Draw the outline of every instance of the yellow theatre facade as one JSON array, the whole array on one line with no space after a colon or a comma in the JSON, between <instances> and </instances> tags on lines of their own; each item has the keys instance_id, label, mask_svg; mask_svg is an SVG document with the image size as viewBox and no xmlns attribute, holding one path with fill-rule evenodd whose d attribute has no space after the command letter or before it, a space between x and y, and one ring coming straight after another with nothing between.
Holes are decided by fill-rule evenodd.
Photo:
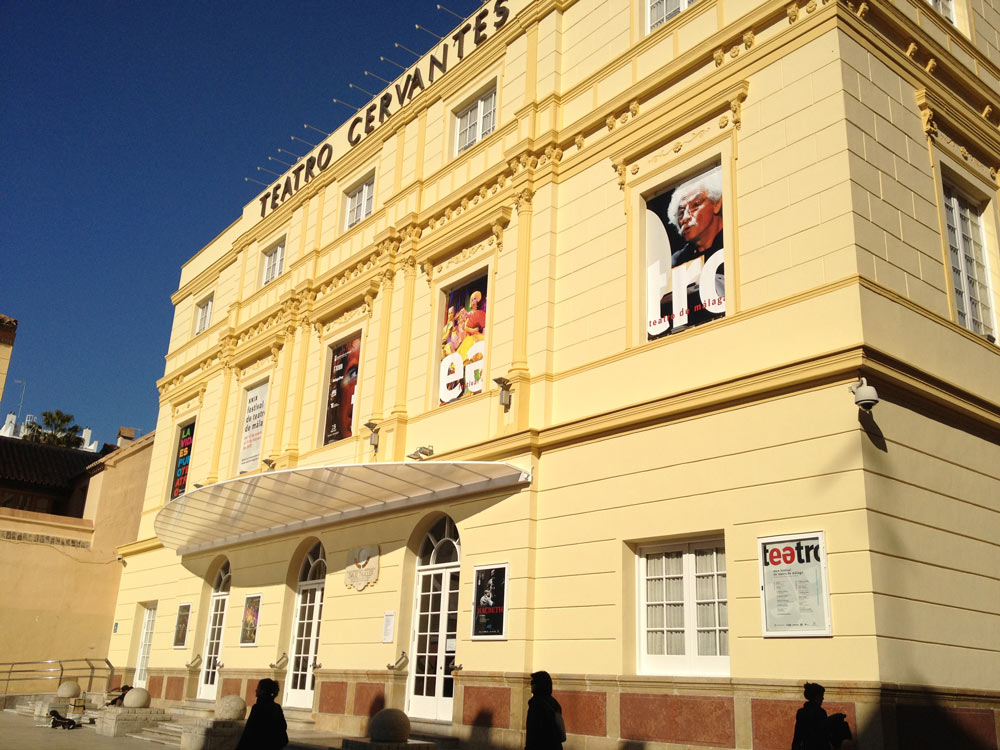
<instances>
[{"instance_id":1,"label":"yellow theatre facade","mask_svg":"<svg viewBox=\"0 0 1000 750\"><path fill-rule=\"evenodd\" d=\"M252 693L260 677L279 679L285 711L333 731L357 735L381 706L403 708L422 730L507 746L521 744L530 671L552 672L572 747L618 748L625 741L733 748L787 747L804 680L820 681L866 747L908 747L920 736L996 743L1000 687L1000 361L995 336L1000 267L996 178L1000 160L1000 53L992 11L911 0L854 2L491 0L271 186L182 268L139 538L127 547L109 659L162 706Z\"/></svg>"}]
</instances>

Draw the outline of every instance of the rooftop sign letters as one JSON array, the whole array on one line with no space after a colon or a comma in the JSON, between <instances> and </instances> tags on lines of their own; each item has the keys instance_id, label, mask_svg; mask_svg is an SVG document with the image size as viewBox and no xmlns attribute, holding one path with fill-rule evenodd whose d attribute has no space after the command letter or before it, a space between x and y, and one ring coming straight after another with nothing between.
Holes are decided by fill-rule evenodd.
<instances>
[{"instance_id":1,"label":"rooftop sign letters","mask_svg":"<svg viewBox=\"0 0 1000 750\"><path fill-rule=\"evenodd\" d=\"M488 39L490 33L503 27L509 18L508 0L494 0L492 6L481 9L470 21L465 23L449 38L443 41L436 50L423 58L410 70L351 121L347 131L348 148L354 147L439 77L446 73L450 64L456 63ZM315 155L311 155L291 169L282 180L277 181L258 199L261 207L260 216L265 217L268 211L273 211L333 162L333 147L325 142Z\"/></svg>"}]
</instances>

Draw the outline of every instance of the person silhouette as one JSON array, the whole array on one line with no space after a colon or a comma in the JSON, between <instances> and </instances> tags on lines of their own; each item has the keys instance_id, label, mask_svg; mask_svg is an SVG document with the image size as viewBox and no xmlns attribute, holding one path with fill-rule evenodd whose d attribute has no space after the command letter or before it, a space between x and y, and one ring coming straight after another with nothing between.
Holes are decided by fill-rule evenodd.
<instances>
[{"instance_id":1,"label":"person silhouette","mask_svg":"<svg viewBox=\"0 0 1000 750\"><path fill-rule=\"evenodd\" d=\"M545 670L531 673L531 687L532 697L528 702L528 710L526 720L526 735L525 750L562 750L562 744L566 738L561 706L552 695L553 685L551 677Z\"/></svg>"},{"instance_id":2,"label":"person silhouette","mask_svg":"<svg viewBox=\"0 0 1000 750\"><path fill-rule=\"evenodd\" d=\"M792 750L830 750L830 748L840 748L842 740L851 738L851 733L845 721L846 715L840 712L829 717L822 706L826 688L817 683L805 682L803 692L806 702L797 712L792 745Z\"/></svg>"},{"instance_id":3,"label":"person silhouette","mask_svg":"<svg viewBox=\"0 0 1000 750\"><path fill-rule=\"evenodd\" d=\"M236 750L279 750L288 744L287 727L281 706L274 701L279 692L279 685L277 681L266 678L259 681L256 691L257 700L252 708L243 733Z\"/></svg>"}]
</instances>

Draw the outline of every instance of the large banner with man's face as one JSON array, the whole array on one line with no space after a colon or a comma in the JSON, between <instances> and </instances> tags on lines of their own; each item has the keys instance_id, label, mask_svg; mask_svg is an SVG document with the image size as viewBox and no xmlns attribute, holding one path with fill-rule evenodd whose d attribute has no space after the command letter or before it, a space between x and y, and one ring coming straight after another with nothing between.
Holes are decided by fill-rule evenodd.
<instances>
[{"instance_id":1,"label":"large banner with man's face","mask_svg":"<svg viewBox=\"0 0 1000 750\"><path fill-rule=\"evenodd\" d=\"M441 404L451 403L468 393L480 393L483 388L486 346L487 277L483 276L448 292L441 324L441 359L439 373L439 398Z\"/></svg>"},{"instance_id":2,"label":"large banner with man's face","mask_svg":"<svg viewBox=\"0 0 1000 750\"><path fill-rule=\"evenodd\" d=\"M721 167L717 166L676 184L646 202L647 338L652 340L725 316L725 287Z\"/></svg>"},{"instance_id":3,"label":"large banner with man's face","mask_svg":"<svg viewBox=\"0 0 1000 750\"><path fill-rule=\"evenodd\" d=\"M332 348L329 384L327 397L324 445L353 435L354 398L357 384L361 342L359 335Z\"/></svg>"}]
</instances>

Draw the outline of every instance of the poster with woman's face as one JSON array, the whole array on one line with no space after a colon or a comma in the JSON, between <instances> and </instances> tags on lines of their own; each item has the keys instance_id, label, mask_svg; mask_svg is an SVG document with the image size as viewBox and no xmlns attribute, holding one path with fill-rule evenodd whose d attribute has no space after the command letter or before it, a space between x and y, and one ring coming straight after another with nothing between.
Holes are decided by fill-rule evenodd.
<instances>
[{"instance_id":1,"label":"poster with woman's face","mask_svg":"<svg viewBox=\"0 0 1000 750\"><path fill-rule=\"evenodd\" d=\"M653 340L724 316L726 307L725 289L721 166L716 166L677 183L646 202L647 306L647 339Z\"/></svg>"},{"instance_id":2,"label":"poster with woman's face","mask_svg":"<svg viewBox=\"0 0 1000 750\"><path fill-rule=\"evenodd\" d=\"M452 403L468 393L480 393L483 388L486 346L487 277L483 276L450 291L446 295L441 333L441 358L439 376L439 398L441 404Z\"/></svg>"},{"instance_id":3,"label":"poster with woman's face","mask_svg":"<svg viewBox=\"0 0 1000 750\"><path fill-rule=\"evenodd\" d=\"M350 340L332 347L331 365L327 397L326 418L324 437L324 445L351 436L354 407L354 398L357 384L360 355L361 338L360 334Z\"/></svg>"}]
</instances>

